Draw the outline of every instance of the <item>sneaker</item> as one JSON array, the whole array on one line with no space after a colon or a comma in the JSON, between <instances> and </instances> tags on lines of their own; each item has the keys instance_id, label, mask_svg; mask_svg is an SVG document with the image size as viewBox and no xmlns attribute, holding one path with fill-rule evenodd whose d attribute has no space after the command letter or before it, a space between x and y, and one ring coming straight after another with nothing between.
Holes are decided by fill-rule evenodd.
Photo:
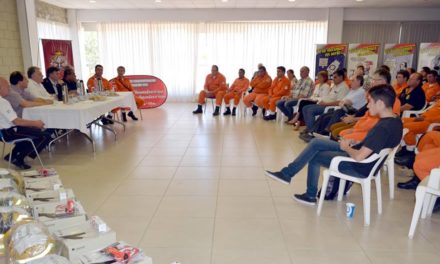
<instances>
[{"instance_id":1,"label":"sneaker","mask_svg":"<svg viewBox=\"0 0 440 264\"><path fill-rule=\"evenodd\" d=\"M316 204L317 199L314 197L310 197L306 194L308 193L303 193L305 194L296 194L292 196L292 199L300 203L310 206L315 206Z\"/></svg>"},{"instance_id":2,"label":"sneaker","mask_svg":"<svg viewBox=\"0 0 440 264\"><path fill-rule=\"evenodd\" d=\"M289 185L290 183L291 178L290 177L286 177L281 171L277 172L265 171L265 175L279 182L284 184Z\"/></svg>"}]
</instances>

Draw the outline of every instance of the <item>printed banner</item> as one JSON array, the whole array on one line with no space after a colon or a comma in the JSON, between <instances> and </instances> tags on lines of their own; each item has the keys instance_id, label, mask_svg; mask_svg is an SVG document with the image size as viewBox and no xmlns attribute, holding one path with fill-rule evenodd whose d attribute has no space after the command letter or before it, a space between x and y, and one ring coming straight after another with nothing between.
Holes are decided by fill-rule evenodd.
<instances>
[{"instance_id":1,"label":"printed banner","mask_svg":"<svg viewBox=\"0 0 440 264\"><path fill-rule=\"evenodd\" d=\"M61 70L64 66L70 66L74 67L73 55L72 50L72 44L70 40L61 40L41 39L42 43L45 67L46 69L52 66L56 67Z\"/></svg>"},{"instance_id":2,"label":"printed banner","mask_svg":"<svg viewBox=\"0 0 440 264\"><path fill-rule=\"evenodd\" d=\"M384 55L384 64L390 67L390 73L394 81L396 74L399 70L405 70L409 67L412 67L414 53L416 48L416 44L402 43L404 44L385 44Z\"/></svg>"},{"instance_id":3,"label":"printed banner","mask_svg":"<svg viewBox=\"0 0 440 264\"><path fill-rule=\"evenodd\" d=\"M418 60L418 71L419 71L424 67L426 66L430 68L430 69L434 69L436 67L440 67L440 43L421 43L420 46Z\"/></svg>"},{"instance_id":4,"label":"printed banner","mask_svg":"<svg viewBox=\"0 0 440 264\"><path fill-rule=\"evenodd\" d=\"M349 44L348 55L347 75L352 76L356 70L357 67L361 65L365 67L365 75L372 76L377 67L378 61L380 44L365 44L357 43L355 44Z\"/></svg>"},{"instance_id":5,"label":"printed banner","mask_svg":"<svg viewBox=\"0 0 440 264\"><path fill-rule=\"evenodd\" d=\"M347 44L317 44L315 74L319 73L321 71L326 70L331 78L333 73L340 69L343 69L345 64L347 48Z\"/></svg>"},{"instance_id":6,"label":"printed banner","mask_svg":"<svg viewBox=\"0 0 440 264\"><path fill-rule=\"evenodd\" d=\"M141 109L155 108L160 106L165 103L168 95L166 86L162 80L154 76L146 75L128 75L124 77L129 79L135 91L135 94L141 98L145 101L144 105L139 108L143 108Z\"/></svg>"}]
</instances>

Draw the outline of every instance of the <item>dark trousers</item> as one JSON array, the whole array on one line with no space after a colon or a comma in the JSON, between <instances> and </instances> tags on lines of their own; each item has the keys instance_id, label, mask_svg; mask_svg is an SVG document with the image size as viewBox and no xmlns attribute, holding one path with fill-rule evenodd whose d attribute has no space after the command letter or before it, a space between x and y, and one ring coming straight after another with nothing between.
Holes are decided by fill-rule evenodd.
<instances>
[{"instance_id":1,"label":"dark trousers","mask_svg":"<svg viewBox=\"0 0 440 264\"><path fill-rule=\"evenodd\" d=\"M50 141L50 134L35 128L21 127L13 127L11 128L2 130L3 137L5 141L12 141L18 139L27 138L31 138L38 152L44 149ZM12 161L23 162L25 157L28 156L32 158L36 158L36 154L33 148L31 142L22 142L16 143L12 151Z\"/></svg>"}]
</instances>

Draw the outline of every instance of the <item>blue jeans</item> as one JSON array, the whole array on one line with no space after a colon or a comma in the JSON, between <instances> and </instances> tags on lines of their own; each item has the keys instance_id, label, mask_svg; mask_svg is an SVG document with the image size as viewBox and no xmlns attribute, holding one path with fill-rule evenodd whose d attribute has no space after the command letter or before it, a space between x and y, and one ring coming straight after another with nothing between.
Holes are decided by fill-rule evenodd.
<instances>
[{"instance_id":1,"label":"blue jeans","mask_svg":"<svg viewBox=\"0 0 440 264\"><path fill-rule=\"evenodd\" d=\"M281 100L276 103L277 107L283 114L287 116L290 121L293 117L293 107L297 105L298 101L297 99L288 99L286 100Z\"/></svg>"},{"instance_id":2,"label":"blue jeans","mask_svg":"<svg viewBox=\"0 0 440 264\"><path fill-rule=\"evenodd\" d=\"M292 178L308 163L307 180L307 190L306 192L309 197L316 197L321 166L327 168L329 167L332 159L337 156L349 156L346 152L341 150L338 142L325 139L320 139L314 138L295 160L286 167L285 167L280 171L286 176ZM358 172L354 170L354 163L345 162L340 164L339 169L340 171L349 175L357 176L361 177Z\"/></svg>"},{"instance_id":3,"label":"blue jeans","mask_svg":"<svg viewBox=\"0 0 440 264\"><path fill-rule=\"evenodd\" d=\"M315 123L315 116L323 114L324 110L325 110L325 106L323 106L316 104L312 104L310 105L306 105L302 110L303 117L308 131L312 131L314 123Z\"/></svg>"}]
</instances>

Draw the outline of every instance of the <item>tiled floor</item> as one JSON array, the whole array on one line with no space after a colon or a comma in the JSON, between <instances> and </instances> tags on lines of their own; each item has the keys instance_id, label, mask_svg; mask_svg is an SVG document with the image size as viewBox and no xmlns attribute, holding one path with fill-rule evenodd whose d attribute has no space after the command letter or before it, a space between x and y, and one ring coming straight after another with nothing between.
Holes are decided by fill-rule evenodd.
<instances>
[{"instance_id":1,"label":"tiled floor","mask_svg":"<svg viewBox=\"0 0 440 264\"><path fill-rule=\"evenodd\" d=\"M303 192L306 184L305 170L298 174L289 187L266 178L263 173L264 169L278 169L293 159L306 145L297 138L297 132L281 123L265 122L260 118L244 117L212 117L208 106L208 114L193 116L191 112L195 106L191 104L168 104L158 109L143 111L144 120L137 123L129 121L125 135L118 127L120 133L118 141L114 143L112 134L95 128L94 132L97 137L97 153L93 156L90 144L79 135L73 135L68 144L64 141L58 143L53 154L44 153L43 158L45 162L59 171L66 186L73 188L77 196L90 214L99 214L117 233L119 238L140 246L153 258L155 264L168 264L176 260L184 264L247 264L356 263L440 263L440 214L435 214L431 219L421 221L414 239L409 241L407 235L414 203L414 192L397 190L395 201L389 199L387 178L383 179L384 210L382 215L377 214L374 194L372 200L372 213L371 226L363 227L362 201L360 190L356 185L345 200L353 202L358 206L354 219L350 221L345 218L345 202L326 202L321 217L316 216L316 209L298 204L289 197L294 193ZM397 181L407 180L409 172L397 168Z\"/></svg>"}]
</instances>

